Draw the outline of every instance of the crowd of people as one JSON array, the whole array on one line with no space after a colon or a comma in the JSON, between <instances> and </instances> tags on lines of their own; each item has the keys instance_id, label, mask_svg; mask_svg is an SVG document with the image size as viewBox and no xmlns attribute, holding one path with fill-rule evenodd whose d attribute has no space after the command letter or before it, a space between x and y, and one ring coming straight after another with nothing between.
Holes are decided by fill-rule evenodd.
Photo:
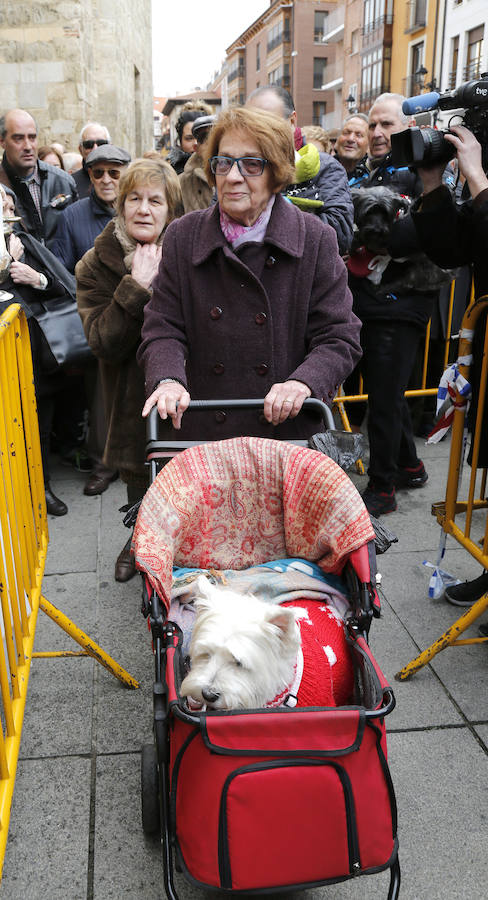
<instances>
[{"instance_id":1,"label":"crowd of people","mask_svg":"<svg viewBox=\"0 0 488 900\"><path fill-rule=\"evenodd\" d=\"M397 491L421 488L429 477L417 453L409 405L405 398L425 328L439 297L439 286L421 289L397 285L397 262L428 249L432 215L443 216L452 199L448 186L439 187L431 173L392 165L391 136L412 124L403 114L400 94L381 94L368 113L349 114L336 136L315 125L300 125L291 94L275 84L254 89L244 106L225 110L217 117L207 105L195 100L183 105L176 126L177 139L167 158L152 149L135 161L100 122L87 122L79 134L78 153L66 152L60 144L39 147L36 123L27 110L9 110L0 119L0 182L4 216L15 222L7 243L12 262L4 288L25 309L31 334L48 513L63 516L68 507L51 489L49 457L54 448L65 462L87 472L84 494L100 495L119 475L127 485L128 503L133 505L145 492L144 419L155 404L161 417L187 438L222 438L241 433L276 437L311 436L318 424L300 411L305 397L318 397L331 405L340 385L346 384L356 394L361 373L368 396L369 481L362 497L371 515L383 515L397 509ZM43 336L35 321L39 303L45 297L75 297L92 358L84 365L47 371L43 363ZM413 212L396 218L377 247L357 246L353 195L383 186L411 201ZM264 397L263 414L216 411L211 420L185 415L190 399ZM128 540L115 563L115 578L123 582L136 574ZM474 199L472 219L487 205L486 190L464 165ZM436 245L431 252L440 266L463 265L467 254L443 253ZM366 408L349 404L352 429L362 429ZM459 133L459 166L463 168L463 133Z\"/></svg>"}]
</instances>

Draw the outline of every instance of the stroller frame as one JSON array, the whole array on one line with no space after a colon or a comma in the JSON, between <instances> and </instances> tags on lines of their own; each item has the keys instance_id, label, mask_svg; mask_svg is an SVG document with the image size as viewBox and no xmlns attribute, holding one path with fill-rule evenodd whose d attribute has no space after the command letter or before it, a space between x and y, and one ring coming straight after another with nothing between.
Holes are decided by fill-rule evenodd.
<instances>
[{"instance_id":1,"label":"stroller frame","mask_svg":"<svg viewBox=\"0 0 488 900\"><path fill-rule=\"evenodd\" d=\"M232 880L220 887L197 880L185 869L181 854L175 858L176 822L171 822L170 734L172 719L199 730L202 724L202 714L190 714L177 700L177 692L180 628L166 618L166 611L157 593L143 575L143 594L142 609L151 631L155 664L153 689L154 743L143 746L141 762L143 829L148 837L159 836L162 844L164 889L169 900L178 900L173 871L183 871L187 879L197 887L229 893L267 894L273 892L311 888L343 881L356 876L390 869L388 900L398 900L400 887L400 869L395 836L393 853L387 863L375 869L361 871L360 863L350 857L350 874L316 881L242 890L232 888ZM376 594L367 574L370 570L368 546L364 545L351 555L344 569L344 575L351 598L351 612L347 625L351 641L370 665L374 660L369 650L367 639L372 618L379 615ZM373 709L360 708L361 727L375 731L378 748L384 731L384 719L395 707L394 694L378 667L373 665L380 686L381 700ZM154 409L148 423L147 457L151 468L151 483L157 474L159 460L201 442L157 441L158 417ZM239 401L192 401L190 408L204 409L241 408L262 409L262 401L243 400ZM396 834L396 806L387 764L383 757L392 811L393 833ZM307 710L276 710L251 711L251 715L286 715L300 713L306 716ZM317 410L328 425L330 410L318 400L310 400L305 403ZM321 751L304 754L311 763L319 764ZM264 751L261 756L275 759L281 755L279 750L272 753ZM236 716L234 712L224 712L222 716ZM216 752L228 752L217 747ZM306 446L306 441L295 442Z\"/></svg>"}]
</instances>

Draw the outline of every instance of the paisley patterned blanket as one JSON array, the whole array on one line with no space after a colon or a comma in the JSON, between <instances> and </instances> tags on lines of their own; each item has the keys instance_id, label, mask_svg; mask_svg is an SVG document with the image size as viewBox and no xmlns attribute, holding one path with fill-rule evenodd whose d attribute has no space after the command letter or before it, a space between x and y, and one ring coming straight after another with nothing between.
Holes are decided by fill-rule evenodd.
<instances>
[{"instance_id":1,"label":"paisley patterned blanket","mask_svg":"<svg viewBox=\"0 0 488 900\"><path fill-rule=\"evenodd\" d=\"M314 561L324 573L340 574L347 555L375 537L369 516L358 492L344 471L329 458L317 451L287 443L261 438L242 437L193 447L176 456L164 467L147 492L141 505L133 537L133 547L137 567L145 574L169 610L174 566L210 569L242 570L271 561L292 557Z\"/></svg>"}]
</instances>

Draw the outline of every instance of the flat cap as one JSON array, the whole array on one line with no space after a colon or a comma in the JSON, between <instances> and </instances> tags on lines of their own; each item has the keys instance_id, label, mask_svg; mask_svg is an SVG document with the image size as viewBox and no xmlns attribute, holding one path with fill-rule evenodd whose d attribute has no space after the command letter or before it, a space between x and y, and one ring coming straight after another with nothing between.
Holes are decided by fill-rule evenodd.
<instances>
[{"instance_id":1,"label":"flat cap","mask_svg":"<svg viewBox=\"0 0 488 900\"><path fill-rule=\"evenodd\" d=\"M90 167L98 163L116 163L122 165L126 165L131 162L131 157L129 153L123 149L111 144L106 144L92 149L85 162L85 166Z\"/></svg>"}]
</instances>

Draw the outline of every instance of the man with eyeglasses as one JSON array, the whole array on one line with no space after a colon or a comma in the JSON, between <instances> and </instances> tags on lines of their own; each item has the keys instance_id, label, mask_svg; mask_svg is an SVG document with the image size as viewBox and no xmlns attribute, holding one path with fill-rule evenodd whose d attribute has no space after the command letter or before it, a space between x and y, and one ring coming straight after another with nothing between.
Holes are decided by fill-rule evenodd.
<instances>
[{"instance_id":1,"label":"man with eyeglasses","mask_svg":"<svg viewBox=\"0 0 488 900\"><path fill-rule=\"evenodd\" d=\"M68 270L73 273L77 263L88 250L92 248L95 240L115 214L115 206L118 190L119 179L131 159L130 154L125 150L108 143L104 143L92 150L88 155L85 163L91 187L89 196L81 199L64 211L59 218L57 230L51 250L63 263Z\"/></svg>"},{"instance_id":2,"label":"man with eyeglasses","mask_svg":"<svg viewBox=\"0 0 488 900\"><path fill-rule=\"evenodd\" d=\"M22 218L24 229L40 242L50 247L55 232L60 211L79 199L75 181L71 175L38 159L38 142L37 127L33 118L27 111L13 108L0 117L0 144L3 149L3 158L0 167L0 183L13 190L17 197L17 212Z\"/></svg>"},{"instance_id":3,"label":"man with eyeglasses","mask_svg":"<svg viewBox=\"0 0 488 900\"><path fill-rule=\"evenodd\" d=\"M86 161L88 157L94 149L112 143L108 129L103 125L97 122L88 122L83 127L80 133L78 149L82 157L82 167L73 175L77 188L80 199L87 197L90 193L92 185L86 165Z\"/></svg>"},{"instance_id":4,"label":"man with eyeglasses","mask_svg":"<svg viewBox=\"0 0 488 900\"><path fill-rule=\"evenodd\" d=\"M94 244L95 240L114 216L120 178L132 158L126 150L104 142L100 146L96 146L88 155L85 163L91 186L90 194L66 209L60 218L52 251L63 263L70 272L74 273L76 264ZM88 384L90 430L88 448L94 463L94 467L84 487L85 496L94 496L103 493L117 477L117 473L107 467L101 462L106 434L102 397L96 377L93 384Z\"/></svg>"}]
</instances>

